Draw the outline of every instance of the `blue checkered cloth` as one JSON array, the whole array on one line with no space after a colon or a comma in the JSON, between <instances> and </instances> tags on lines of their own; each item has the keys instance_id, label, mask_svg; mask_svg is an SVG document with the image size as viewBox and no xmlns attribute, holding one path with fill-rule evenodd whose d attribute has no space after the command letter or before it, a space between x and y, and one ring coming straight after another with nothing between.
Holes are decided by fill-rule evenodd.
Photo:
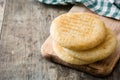
<instances>
[{"instance_id":1,"label":"blue checkered cloth","mask_svg":"<svg viewBox=\"0 0 120 80\"><path fill-rule=\"evenodd\" d=\"M119 20L120 20L120 0L37 0L39 1L46 4L59 5L65 5L72 4L81 3L87 7L87 8L96 13L100 15L112 18Z\"/></svg>"}]
</instances>

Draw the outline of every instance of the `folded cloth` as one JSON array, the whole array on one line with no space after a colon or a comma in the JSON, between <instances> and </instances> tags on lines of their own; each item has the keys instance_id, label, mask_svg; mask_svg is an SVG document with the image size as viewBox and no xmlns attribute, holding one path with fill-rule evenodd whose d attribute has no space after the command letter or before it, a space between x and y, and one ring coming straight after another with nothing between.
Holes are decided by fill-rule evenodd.
<instances>
[{"instance_id":1,"label":"folded cloth","mask_svg":"<svg viewBox=\"0 0 120 80\"><path fill-rule=\"evenodd\" d=\"M120 0L37 0L39 1L46 4L59 5L65 5L72 4L81 3L87 7L87 8L96 13L100 15L112 18L119 20L120 20Z\"/></svg>"}]
</instances>

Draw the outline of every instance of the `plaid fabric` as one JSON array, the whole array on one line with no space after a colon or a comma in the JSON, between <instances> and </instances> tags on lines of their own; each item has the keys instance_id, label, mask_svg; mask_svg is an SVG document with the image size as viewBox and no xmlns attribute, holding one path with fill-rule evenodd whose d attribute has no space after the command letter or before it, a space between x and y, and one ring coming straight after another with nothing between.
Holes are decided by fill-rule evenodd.
<instances>
[{"instance_id":1,"label":"plaid fabric","mask_svg":"<svg viewBox=\"0 0 120 80\"><path fill-rule=\"evenodd\" d=\"M103 16L110 17L115 19L120 20L120 0L37 0L39 1L46 4L59 5L66 5L71 4L80 3L84 4L87 8L96 13Z\"/></svg>"}]
</instances>

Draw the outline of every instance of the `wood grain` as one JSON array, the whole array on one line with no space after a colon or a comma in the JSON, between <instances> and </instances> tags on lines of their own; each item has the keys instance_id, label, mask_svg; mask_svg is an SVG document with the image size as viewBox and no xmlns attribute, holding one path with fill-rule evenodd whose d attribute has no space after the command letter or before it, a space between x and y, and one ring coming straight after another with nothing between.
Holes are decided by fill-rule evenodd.
<instances>
[{"instance_id":1,"label":"wood grain","mask_svg":"<svg viewBox=\"0 0 120 80\"><path fill-rule=\"evenodd\" d=\"M4 13L5 8L6 0L0 0L0 34L1 36L1 31L3 19Z\"/></svg>"},{"instance_id":2,"label":"wood grain","mask_svg":"<svg viewBox=\"0 0 120 80\"><path fill-rule=\"evenodd\" d=\"M56 6L50 6L41 4L38 2L33 1L35 0L7 0L6 3L6 9L5 9L3 25L0 44L0 80L56 80L57 77L53 77L56 75L57 69L57 65L53 64L50 63L43 59L42 58L40 52L40 48L44 40L48 37L49 33L49 26L52 20L57 16L68 11L70 8L71 7L67 7L63 9L63 7L59 6L56 9Z\"/></svg>"}]
</instances>

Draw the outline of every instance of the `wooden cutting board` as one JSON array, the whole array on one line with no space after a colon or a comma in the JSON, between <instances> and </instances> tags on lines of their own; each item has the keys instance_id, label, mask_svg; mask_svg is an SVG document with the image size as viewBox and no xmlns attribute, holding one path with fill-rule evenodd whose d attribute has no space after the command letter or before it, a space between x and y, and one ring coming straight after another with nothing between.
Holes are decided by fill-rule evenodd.
<instances>
[{"instance_id":1,"label":"wooden cutting board","mask_svg":"<svg viewBox=\"0 0 120 80\"><path fill-rule=\"evenodd\" d=\"M113 69L118 61L120 56L120 21L119 21L112 19L100 16L99 16L104 22L106 26L113 30L117 37L118 41L117 47L114 53L107 58L101 61L91 64L82 66L69 64L63 61L59 58L57 57L52 48L52 40L50 36L48 38L44 43L41 48L42 56L47 59L60 64L73 68L77 70L83 71L89 73L93 75L102 77L103 76L109 75L113 70ZM85 6L81 5L77 5L73 7L69 12L90 12L90 13L92 12L88 10Z\"/></svg>"}]
</instances>

